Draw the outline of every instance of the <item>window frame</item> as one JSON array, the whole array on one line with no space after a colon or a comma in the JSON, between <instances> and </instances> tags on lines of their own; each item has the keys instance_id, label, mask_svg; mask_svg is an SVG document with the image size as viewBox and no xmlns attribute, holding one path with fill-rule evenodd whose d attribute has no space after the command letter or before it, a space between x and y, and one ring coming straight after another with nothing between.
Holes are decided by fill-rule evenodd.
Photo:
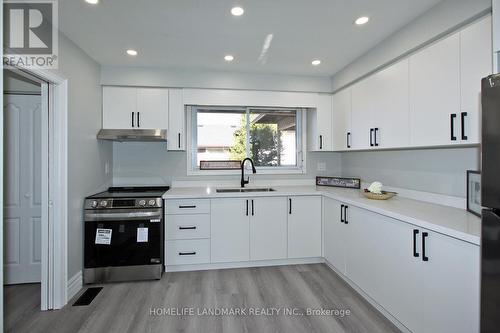
<instances>
[{"instance_id":1,"label":"window frame","mask_svg":"<svg viewBox=\"0 0 500 333\"><path fill-rule=\"evenodd\" d=\"M256 167L258 174L306 174L306 152L307 146L306 123L307 119L306 114L306 109L302 108L280 107L241 106L229 107L225 106L187 105L187 175L239 175L241 170L200 170L197 164L197 153L198 149L197 142L197 114L198 109L220 111L234 111L241 110L248 114L253 110L281 110L296 111L296 154L297 166L286 166L266 167L262 166ZM250 148L247 144L246 151L248 157ZM250 125L247 121L247 134ZM251 168L249 162L245 169Z\"/></svg>"}]
</instances>

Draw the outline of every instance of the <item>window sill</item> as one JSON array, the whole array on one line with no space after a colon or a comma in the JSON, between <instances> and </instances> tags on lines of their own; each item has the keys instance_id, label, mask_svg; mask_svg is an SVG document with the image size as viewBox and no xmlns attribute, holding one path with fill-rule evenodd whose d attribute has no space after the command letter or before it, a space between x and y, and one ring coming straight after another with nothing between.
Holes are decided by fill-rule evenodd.
<instances>
[{"instance_id":1,"label":"window sill","mask_svg":"<svg viewBox=\"0 0 500 333\"><path fill-rule=\"evenodd\" d=\"M228 176L241 175L241 170L187 170L187 176ZM294 168L292 169L257 169L257 175L291 175L306 174L306 170L299 168ZM251 169L245 169L245 175L252 175Z\"/></svg>"}]
</instances>

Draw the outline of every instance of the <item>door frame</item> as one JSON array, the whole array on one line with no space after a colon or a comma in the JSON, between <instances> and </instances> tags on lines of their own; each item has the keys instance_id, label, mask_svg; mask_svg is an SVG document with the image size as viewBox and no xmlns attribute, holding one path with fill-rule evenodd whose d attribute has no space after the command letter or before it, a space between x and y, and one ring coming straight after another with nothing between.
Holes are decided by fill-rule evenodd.
<instances>
[{"instance_id":1,"label":"door frame","mask_svg":"<svg viewBox=\"0 0 500 333\"><path fill-rule=\"evenodd\" d=\"M8 69L20 75L40 83L42 88L42 176L42 190L41 249L41 310L60 309L66 304L68 299L67 290L67 225L68 215L67 211L68 203L68 133L67 129L68 119L68 80L49 70L31 69Z\"/></svg>"}]
</instances>

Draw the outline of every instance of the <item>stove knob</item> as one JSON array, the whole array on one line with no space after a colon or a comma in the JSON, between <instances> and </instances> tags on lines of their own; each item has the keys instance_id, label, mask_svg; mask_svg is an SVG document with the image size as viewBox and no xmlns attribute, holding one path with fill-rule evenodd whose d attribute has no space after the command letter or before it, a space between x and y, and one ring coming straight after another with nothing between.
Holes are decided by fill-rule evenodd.
<instances>
[{"instance_id":1,"label":"stove knob","mask_svg":"<svg viewBox=\"0 0 500 333\"><path fill-rule=\"evenodd\" d=\"M149 205L150 206L155 206L156 204L156 200L151 199L151 201L150 199L148 203Z\"/></svg>"},{"instance_id":2,"label":"stove knob","mask_svg":"<svg viewBox=\"0 0 500 333\"><path fill-rule=\"evenodd\" d=\"M146 201L145 200L141 200L138 202L139 206L145 206L146 205Z\"/></svg>"},{"instance_id":3,"label":"stove knob","mask_svg":"<svg viewBox=\"0 0 500 333\"><path fill-rule=\"evenodd\" d=\"M108 203L106 200L102 200L101 202L100 200L100 206L103 207L107 207Z\"/></svg>"},{"instance_id":4,"label":"stove knob","mask_svg":"<svg viewBox=\"0 0 500 333\"><path fill-rule=\"evenodd\" d=\"M91 204L90 204L92 208L96 208L98 206L98 202L95 200L91 201Z\"/></svg>"}]
</instances>

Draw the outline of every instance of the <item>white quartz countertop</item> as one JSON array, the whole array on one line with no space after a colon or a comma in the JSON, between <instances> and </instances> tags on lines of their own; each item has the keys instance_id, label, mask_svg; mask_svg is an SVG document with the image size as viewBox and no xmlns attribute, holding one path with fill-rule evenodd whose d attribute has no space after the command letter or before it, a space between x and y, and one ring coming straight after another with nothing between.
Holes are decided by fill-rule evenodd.
<instances>
[{"instance_id":1,"label":"white quartz countertop","mask_svg":"<svg viewBox=\"0 0 500 333\"><path fill-rule=\"evenodd\" d=\"M478 245L480 244L481 222L480 218L462 209L404 198L399 196L386 200L372 200L365 198L359 190L319 186L271 186L276 191L268 192L222 193L217 193L215 187L184 187L172 188L164 194L163 199L219 198L287 196L321 195L386 216L462 240Z\"/></svg>"}]
</instances>

